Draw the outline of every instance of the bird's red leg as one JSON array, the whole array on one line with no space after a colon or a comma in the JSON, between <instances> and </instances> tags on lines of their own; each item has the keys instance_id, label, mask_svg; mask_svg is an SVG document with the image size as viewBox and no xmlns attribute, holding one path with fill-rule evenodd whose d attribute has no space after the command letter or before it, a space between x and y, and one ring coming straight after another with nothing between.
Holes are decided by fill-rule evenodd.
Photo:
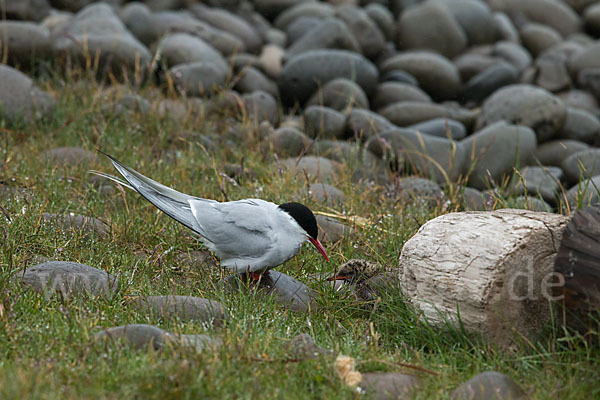
<instances>
[{"instance_id":1,"label":"bird's red leg","mask_svg":"<svg viewBox=\"0 0 600 400\"><path fill-rule=\"evenodd\" d=\"M248 271L247 274L255 281L259 281L261 277L261 273L259 272L252 272Z\"/></svg>"},{"instance_id":2,"label":"bird's red leg","mask_svg":"<svg viewBox=\"0 0 600 400\"><path fill-rule=\"evenodd\" d=\"M262 276L267 276L269 275L269 271L266 271L262 273L260 272L253 272L247 271L247 275L253 279L251 280L258 281L260 280Z\"/></svg>"}]
</instances>

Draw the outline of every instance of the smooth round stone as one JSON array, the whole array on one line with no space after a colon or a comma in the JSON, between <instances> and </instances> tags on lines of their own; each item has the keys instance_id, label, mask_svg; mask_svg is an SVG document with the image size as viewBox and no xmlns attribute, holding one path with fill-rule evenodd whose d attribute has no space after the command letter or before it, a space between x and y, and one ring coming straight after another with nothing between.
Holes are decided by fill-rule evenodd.
<instances>
[{"instance_id":1,"label":"smooth round stone","mask_svg":"<svg viewBox=\"0 0 600 400\"><path fill-rule=\"evenodd\" d=\"M386 400L397 399L407 399L412 397L418 390L421 386L419 381L416 377L396 372L369 372L367 373L362 373L362 379L359 385L362 391L366 392L367 396L376 399Z\"/></svg>"},{"instance_id":2,"label":"smooth round stone","mask_svg":"<svg viewBox=\"0 0 600 400\"><path fill-rule=\"evenodd\" d=\"M409 126L408 128L419 132L434 136L449 138L453 140L462 140L466 135L466 127L461 123L452 119L442 118L435 118L433 119Z\"/></svg>"},{"instance_id":3,"label":"smooth round stone","mask_svg":"<svg viewBox=\"0 0 600 400\"><path fill-rule=\"evenodd\" d=\"M262 45L262 40L258 32L245 20L239 16L221 8L213 8L195 4L188 9L199 19L217 28L230 33L235 36L243 42L247 51L252 52L257 52Z\"/></svg>"},{"instance_id":4,"label":"smooth round stone","mask_svg":"<svg viewBox=\"0 0 600 400\"><path fill-rule=\"evenodd\" d=\"M287 42L287 38L286 33L278 29L272 28L267 31L264 35L265 43L268 44L277 46L281 48L285 47Z\"/></svg>"},{"instance_id":5,"label":"smooth round stone","mask_svg":"<svg viewBox=\"0 0 600 400\"><path fill-rule=\"evenodd\" d=\"M395 25L394 16L388 8L381 4L372 2L364 6L364 10L371 20L375 22L385 37L387 41L393 40L393 37L395 29Z\"/></svg>"},{"instance_id":6,"label":"smooth round stone","mask_svg":"<svg viewBox=\"0 0 600 400\"><path fill-rule=\"evenodd\" d=\"M538 146L534 152L533 156L541 165L556 166L560 166L564 160L573 154L583 150L590 149L588 144L574 140L564 139L558 139L544 143Z\"/></svg>"},{"instance_id":7,"label":"smooth round stone","mask_svg":"<svg viewBox=\"0 0 600 400\"><path fill-rule=\"evenodd\" d=\"M333 205L338 205L343 203L345 199L345 196L343 192L337 188L328 184L320 183L314 183L309 185L309 194L313 199L319 203L325 203Z\"/></svg>"},{"instance_id":8,"label":"smooth round stone","mask_svg":"<svg viewBox=\"0 0 600 400\"><path fill-rule=\"evenodd\" d=\"M59 147L44 151L39 155L44 162L48 162L54 165L67 166L76 166L82 164L87 164L93 162L97 159L96 154L92 152L79 147Z\"/></svg>"},{"instance_id":9,"label":"smooth round stone","mask_svg":"<svg viewBox=\"0 0 600 400\"><path fill-rule=\"evenodd\" d=\"M180 121L185 119L188 113L187 109L185 105L182 101L169 99L162 99L157 103L155 107L155 111L158 116L163 118L167 118L174 122Z\"/></svg>"},{"instance_id":10,"label":"smooth round stone","mask_svg":"<svg viewBox=\"0 0 600 400\"><path fill-rule=\"evenodd\" d=\"M147 46L153 43L158 38L159 34L152 22L153 17L152 12L147 5L140 2L131 2L122 7L119 12L119 16L130 32L139 40Z\"/></svg>"},{"instance_id":11,"label":"smooth round stone","mask_svg":"<svg viewBox=\"0 0 600 400\"><path fill-rule=\"evenodd\" d=\"M499 38L505 41L519 43L520 39L519 34L516 28L509 17L505 13L501 12L494 12L494 21L497 28Z\"/></svg>"},{"instance_id":12,"label":"smooth round stone","mask_svg":"<svg viewBox=\"0 0 600 400\"><path fill-rule=\"evenodd\" d=\"M519 0L493 0L487 3L493 10L502 11L509 15L521 15L531 21L552 27L556 30L563 36L567 36L580 30L581 24L579 16L567 5L562 2L543 0L529 0L525 1Z\"/></svg>"},{"instance_id":13,"label":"smooth round stone","mask_svg":"<svg viewBox=\"0 0 600 400\"><path fill-rule=\"evenodd\" d=\"M525 48L518 44L510 42L502 41L495 44L492 52L492 56L496 56L501 58L513 65L520 73L526 70L532 63L532 58L529 52Z\"/></svg>"},{"instance_id":14,"label":"smooth round stone","mask_svg":"<svg viewBox=\"0 0 600 400\"><path fill-rule=\"evenodd\" d=\"M150 102L146 99L138 95L130 94L122 97L116 101L112 104L107 104L104 108L103 106L103 111L111 113L114 115L126 115L128 112L133 113L138 113L146 115L150 113L151 107Z\"/></svg>"},{"instance_id":15,"label":"smooth round stone","mask_svg":"<svg viewBox=\"0 0 600 400\"><path fill-rule=\"evenodd\" d=\"M298 55L311 50L322 49L339 49L346 50L357 53L361 53L361 49L360 45L344 23L336 18L328 18L318 23L315 27L308 31L296 40L293 43L286 51L284 58L289 60Z\"/></svg>"},{"instance_id":16,"label":"smooth round stone","mask_svg":"<svg viewBox=\"0 0 600 400\"><path fill-rule=\"evenodd\" d=\"M477 45L491 43L495 40L497 36L496 25L493 14L488 6L483 2L476 0L437 0L438 3L445 6L456 20L466 34L469 45Z\"/></svg>"},{"instance_id":17,"label":"smooth round stone","mask_svg":"<svg viewBox=\"0 0 600 400\"><path fill-rule=\"evenodd\" d=\"M290 169L295 170L297 175L303 176L308 175L309 179L313 179L318 182L326 182L337 177L338 173L341 169L341 164L323 157L305 156L298 161L296 158L290 158L281 160L282 165Z\"/></svg>"},{"instance_id":18,"label":"smooth round stone","mask_svg":"<svg viewBox=\"0 0 600 400\"><path fill-rule=\"evenodd\" d=\"M3 45L3 54L6 53L8 65L19 65L22 67L29 68L35 60L47 58L51 50L51 43L49 29L30 22L10 21L0 21L0 35Z\"/></svg>"},{"instance_id":19,"label":"smooth round stone","mask_svg":"<svg viewBox=\"0 0 600 400\"><path fill-rule=\"evenodd\" d=\"M254 0L253 5L257 12L258 12L265 17L271 20L284 11L300 3L309 1L311 0Z\"/></svg>"},{"instance_id":20,"label":"smooth round stone","mask_svg":"<svg viewBox=\"0 0 600 400\"><path fill-rule=\"evenodd\" d=\"M600 199L598 188L600 188L600 175L596 175L589 179L582 180L582 181L573 185L567 192L566 197L571 210L578 208L583 208L598 203Z\"/></svg>"},{"instance_id":21,"label":"smooth round stone","mask_svg":"<svg viewBox=\"0 0 600 400\"><path fill-rule=\"evenodd\" d=\"M278 124L279 120L279 111L277 102L273 96L268 93L261 91L257 91L242 95L242 101L246 110L248 117L258 123L267 120L274 126Z\"/></svg>"},{"instance_id":22,"label":"smooth round stone","mask_svg":"<svg viewBox=\"0 0 600 400\"><path fill-rule=\"evenodd\" d=\"M126 344L135 349L147 349L150 347L157 350L163 347L167 342L167 332L153 325L141 324L130 324L106 329L101 331L94 335L94 341L97 343L103 343L108 341L113 342L121 342Z\"/></svg>"},{"instance_id":23,"label":"smooth round stone","mask_svg":"<svg viewBox=\"0 0 600 400\"><path fill-rule=\"evenodd\" d=\"M596 67L594 68L587 68L580 70L577 76L577 82L579 87L585 90L587 90L597 98L600 98L600 67Z\"/></svg>"},{"instance_id":24,"label":"smooth round stone","mask_svg":"<svg viewBox=\"0 0 600 400\"><path fill-rule=\"evenodd\" d=\"M565 0L565 3L569 5L573 10L581 14L583 12L585 15L585 8L597 2L597 0Z\"/></svg>"},{"instance_id":25,"label":"smooth round stone","mask_svg":"<svg viewBox=\"0 0 600 400\"><path fill-rule=\"evenodd\" d=\"M501 57L493 56L489 54L484 54L476 52L472 52L468 53L465 53L454 59L454 63L459 72L461 78L464 82L468 82L472 78L487 69L498 64L499 63L505 61Z\"/></svg>"},{"instance_id":26,"label":"smooth round stone","mask_svg":"<svg viewBox=\"0 0 600 400\"><path fill-rule=\"evenodd\" d=\"M151 24L156 31L158 37L173 32L185 32L197 36L208 43L216 49L222 54L226 56L245 51L245 45L240 39L228 32L216 28L209 24L199 20L190 13L185 11L160 11L152 14L152 19Z\"/></svg>"},{"instance_id":27,"label":"smooth round stone","mask_svg":"<svg viewBox=\"0 0 600 400\"><path fill-rule=\"evenodd\" d=\"M572 86L572 82L566 63L568 59L567 55L552 51L551 49L538 57L535 62L536 75L535 84L549 91L554 92L566 89Z\"/></svg>"},{"instance_id":28,"label":"smooth round stone","mask_svg":"<svg viewBox=\"0 0 600 400\"><path fill-rule=\"evenodd\" d=\"M576 54L572 56L569 62L569 70L573 76L577 76L579 72L585 69L592 68L600 68L600 43L595 43L591 45L586 47L585 47Z\"/></svg>"},{"instance_id":29,"label":"smooth round stone","mask_svg":"<svg viewBox=\"0 0 600 400\"><path fill-rule=\"evenodd\" d=\"M393 103L405 101L428 102L432 101L430 96L418 87L409 84L397 82L386 82L382 82L377 86L373 100L373 109L380 110Z\"/></svg>"},{"instance_id":30,"label":"smooth round stone","mask_svg":"<svg viewBox=\"0 0 600 400\"><path fill-rule=\"evenodd\" d=\"M328 107L340 111L344 111L350 107L369 109L369 101L363 89L357 84L351 80L344 78L338 79L334 79L328 82L316 92L312 96L304 106L307 107L314 105L319 105Z\"/></svg>"},{"instance_id":31,"label":"smooth round stone","mask_svg":"<svg viewBox=\"0 0 600 400\"><path fill-rule=\"evenodd\" d=\"M480 129L493 123L502 120L530 127L535 131L539 142L543 142L553 138L562 127L566 119L566 106L563 101L546 90L529 85L518 84L507 86L497 91L484 102L479 116L477 120L476 129Z\"/></svg>"},{"instance_id":32,"label":"smooth round stone","mask_svg":"<svg viewBox=\"0 0 600 400\"><path fill-rule=\"evenodd\" d=\"M458 108L448 107L440 104L432 103L426 103L410 101L404 101L391 104L378 112L394 124L400 127L405 127L436 118L444 118L453 119L458 121L469 127L473 125L476 114L469 110Z\"/></svg>"},{"instance_id":33,"label":"smooth round stone","mask_svg":"<svg viewBox=\"0 0 600 400\"><path fill-rule=\"evenodd\" d=\"M285 30L286 38L286 43L289 48L292 45L302 37L309 32L313 30L323 22L321 18L305 16L296 19L287 26Z\"/></svg>"},{"instance_id":34,"label":"smooth round stone","mask_svg":"<svg viewBox=\"0 0 600 400\"><path fill-rule=\"evenodd\" d=\"M32 191L28 189L16 186L12 186L0 184L0 200L1 200L7 203L11 201L23 201L30 202L33 195ZM0 169L3 167L0 165Z\"/></svg>"},{"instance_id":35,"label":"smooth round stone","mask_svg":"<svg viewBox=\"0 0 600 400\"><path fill-rule=\"evenodd\" d=\"M559 93L558 95L567 105L571 107L583 109L590 112L595 115L600 116L599 104L595 97L587 91L573 89L566 92Z\"/></svg>"},{"instance_id":36,"label":"smooth round stone","mask_svg":"<svg viewBox=\"0 0 600 400\"><path fill-rule=\"evenodd\" d=\"M374 92L378 78L378 71L372 63L361 55L341 50L314 50L296 56L286 63L279 78L279 87L282 99L286 104L291 104L295 101L303 103L322 85L336 78L345 78L355 81L368 95Z\"/></svg>"},{"instance_id":37,"label":"smooth round stone","mask_svg":"<svg viewBox=\"0 0 600 400\"><path fill-rule=\"evenodd\" d=\"M502 373L494 371L487 371L477 375L461 385L451 392L450 397L453 399L490 399L494 398L505 399L524 399L527 397L525 392L508 376Z\"/></svg>"},{"instance_id":38,"label":"smooth round stone","mask_svg":"<svg viewBox=\"0 0 600 400\"><path fill-rule=\"evenodd\" d=\"M446 58L438 54L425 51L407 51L399 54L390 58L383 62L380 69L383 74L393 70L402 70L408 73L417 79L419 86L425 90L429 95L438 100L443 100L456 98L461 89L461 78L455 65Z\"/></svg>"},{"instance_id":39,"label":"smooth round stone","mask_svg":"<svg viewBox=\"0 0 600 400\"><path fill-rule=\"evenodd\" d=\"M346 131L346 119L343 114L331 108L319 106L309 106L304 113L304 124L307 135L312 138L324 138L322 139L334 138L343 139Z\"/></svg>"},{"instance_id":40,"label":"smooth round stone","mask_svg":"<svg viewBox=\"0 0 600 400\"><path fill-rule=\"evenodd\" d=\"M341 240L348 235L352 234L352 229L348 227L334 218L326 216L320 215L316 216L319 232L318 237L321 242L326 243L333 243L337 242Z\"/></svg>"},{"instance_id":41,"label":"smooth round stone","mask_svg":"<svg viewBox=\"0 0 600 400\"><path fill-rule=\"evenodd\" d=\"M329 356L334 354L332 350L321 347L316 344L311 336L307 334L299 334L291 340L288 346L288 354L293 358L297 360L301 360L314 359L325 356Z\"/></svg>"},{"instance_id":42,"label":"smooth round stone","mask_svg":"<svg viewBox=\"0 0 600 400\"><path fill-rule=\"evenodd\" d=\"M277 78L280 74L282 70L283 66L282 64L283 60L284 51L282 47L278 45L272 44L268 44L263 47L258 60L261 67L268 76L272 78Z\"/></svg>"},{"instance_id":43,"label":"smooth round stone","mask_svg":"<svg viewBox=\"0 0 600 400\"><path fill-rule=\"evenodd\" d=\"M235 78L237 80L234 86L234 89L241 93L251 93L257 91L262 91L268 93L274 97L278 97L278 90L277 85L260 71L253 67L247 67L240 70L240 71Z\"/></svg>"},{"instance_id":44,"label":"smooth round stone","mask_svg":"<svg viewBox=\"0 0 600 400\"><path fill-rule=\"evenodd\" d=\"M144 71L150 64L153 58L148 49L129 32L110 6L104 3L95 3L84 8L69 20L63 33L59 34L54 42L54 49L60 55L70 56L82 63L88 62L88 54L99 54L99 71L102 73L110 71L117 76L121 76L125 67L129 72L140 68ZM87 44L83 47L81 43Z\"/></svg>"},{"instance_id":45,"label":"smooth round stone","mask_svg":"<svg viewBox=\"0 0 600 400\"><path fill-rule=\"evenodd\" d=\"M273 132L268 139L274 152L279 155L286 157L296 157L304 153L309 149L313 142L311 139L302 132L292 127L281 127Z\"/></svg>"},{"instance_id":46,"label":"smooth round stone","mask_svg":"<svg viewBox=\"0 0 600 400\"><path fill-rule=\"evenodd\" d=\"M348 134L345 136L356 137L362 141L366 141L371 137L384 131L395 127L391 122L384 117L371 111L357 108L353 108L347 118L346 123Z\"/></svg>"},{"instance_id":47,"label":"smooth round stone","mask_svg":"<svg viewBox=\"0 0 600 400\"><path fill-rule=\"evenodd\" d=\"M64 297L79 296L99 296L110 297L116 293L118 289L118 283L117 278L99 269L83 264L73 262L61 261L48 261L25 269L16 274L15 279L39 293L41 293L48 298L59 293Z\"/></svg>"},{"instance_id":48,"label":"smooth round stone","mask_svg":"<svg viewBox=\"0 0 600 400\"><path fill-rule=\"evenodd\" d=\"M416 177L406 177L399 182L396 188L397 196L395 196L394 201L399 201L404 204L419 203L426 204L431 207L434 207L440 204L444 198L444 193L438 184L430 180Z\"/></svg>"},{"instance_id":49,"label":"smooth round stone","mask_svg":"<svg viewBox=\"0 0 600 400\"><path fill-rule=\"evenodd\" d=\"M563 175L562 169L558 167L546 167L528 166L520 170L519 174L515 174L510 185L510 193L517 195L540 196L546 201L554 203L561 188L560 182Z\"/></svg>"},{"instance_id":50,"label":"smooth round stone","mask_svg":"<svg viewBox=\"0 0 600 400\"><path fill-rule=\"evenodd\" d=\"M359 147L355 144L343 141L333 140L316 140L310 150L310 154L323 157L342 163L347 162L351 165L356 165L359 161L359 156L360 154Z\"/></svg>"},{"instance_id":51,"label":"smooth round stone","mask_svg":"<svg viewBox=\"0 0 600 400\"><path fill-rule=\"evenodd\" d=\"M510 64L506 62L500 62L489 67L472 78L466 83L461 97L461 101L466 102L471 102L480 103L497 90L502 87L517 83L519 76L518 71Z\"/></svg>"},{"instance_id":52,"label":"smooth round stone","mask_svg":"<svg viewBox=\"0 0 600 400\"><path fill-rule=\"evenodd\" d=\"M367 148L377 156L390 162L393 168L401 172L405 170L413 171L438 183L445 184L448 180L455 181L463 172L467 155L463 147L447 139L420 133L412 130L398 128L383 133L370 139L366 144Z\"/></svg>"},{"instance_id":53,"label":"smooth round stone","mask_svg":"<svg viewBox=\"0 0 600 400\"><path fill-rule=\"evenodd\" d=\"M586 8L583 15L584 24L586 31L597 37L600 36L600 4L594 4Z\"/></svg>"},{"instance_id":54,"label":"smooth round stone","mask_svg":"<svg viewBox=\"0 0 600 400\"><path fill-rule=\"evenodd\" d=\"M397 31L396 44L398 48L409 50L416 49L427 49L450 58L454 57L461 53L467 46L467 36L462 28L446 7L435 2L424 2L408 9L400 16L397 26ZM430 26L436 26L433 31Z\"/></svg>"},{"instance_id":55,"label":"smooth round stone","mask_svg":"<svg viewBox=\"0 0 600 400\"><path fill-rule=\"evenodd\" d=\"M47 16L48 16L52 9L48 1L49 0L30 0L28 1L7 1L2 3L2 11L6 13L6 18L11 19L41 21Z\"/></svg>"},{"instance_id":56,"label":"smooth round stone","mask_svg":"<svg viewBox=\"0 0 600 400\"><path fill-rule=\"evenodd\" d=\"M259 281L255 282L247 278L246 274L234 274L227 277L223 280L224 289L234 295L240 291L248 288L256 290L259 293L266 295L273 295L276 301L284 307L297 312L304 312L316 310L317 306L314 299L315 293L307 286L301 282L283 273L274 270L270 270L268 275L263 275Z\"/></svg>"},{"instance_id":57,"label":"smooth round stone","mask_svg":"<svg viewBox=\"0 0 600 400\"><path fill-rule=\"evenodd\" d=\"M169 67L186 63L199 62L215 64L219 69L224 70L228 69L227 63L223 57L219 52L206 42L198 37L185 33L176 33L165 36L159 43L157 48L161 55L161 60L165 61Z\"/></svg>"},{"instance_id":58,"label":"smooth round stone","mask_svg":"<svg viewBox=\"0 0 600 400\"><path fill-rule=\"evenodd\" d=\"M90 236L104 237L108 235L104 223L97 219L92 217L72 213L66 214L42 213L42 220L47 223L55 226L65 233L75 233L83 238Z\"/></svg>"},{"instance_id":59,"label":"smooth round stone","mask_svg":"<svg viewBox=\"0 0 600 400\"><path fill-rule=\"evenodd\" d=\"M600 138L600 119L587 111L571 107L567 107L567 117L565 123L559 132L557 138L576 140L578 141L592 144Z\"/></svg>"},{"instance_id":60,"label":"smooth round stone","mask_svg":"<svg viewBox=\"0 0 600 400\"><path fill-rule=\"evenodd\" d=\"M339 5L336 9L335 13L336 17L342 20L348 28L351 33L356 39L361 49L363 55L371 59L377 56L385 48L385 38L378 26L363 9L352 5Z\"/></svg>"},{"instance_id":61,"label":"smooth round stone","mask_svg":"<svg viewBox=\"0 0 600 400\"><path fill-rule=\"evenodd\" d=\"M489 209L489 208L483 193L475 188L468 187L464 187L462 194L462 202L465 210L470 211L485 211Z\"/></svg>"},{"instance_id":62,"label":"smooth round stone","mask_svg":"<svg viewBox=\"0 0 600 400\"><path fill-rule=\"evenodd\" d=\"M162 318L168 318L175 317L183 321L197 321L210 323L220 327L228 317L227 312L223 306L217 301L191 296L176 296L168 295L166 296L136 296L131 300L132 304L143 311L156 315Z\"/></svg>"},{"instance_id":63,"label":"smooth round stone","mask_svg":"<svg viewBox=\"0 0 600 400\"><path fill-rule=\"evenodd\" d=\"M405 71L397 69L393 69L388 71L381 76L381 82L396 82L409 84L413 86L418 86L418 82L414 76Z\"/></svg>"},{"instance_id":64,"label":"smooth round stone","mask_svg":"<svg viewBox=\"0 0 600 400\"><path fill-rule=\"evenodd\" d=\"M544 51L561 42L562 40L560 33L548 26L535 23L528 23L520 31L520 35L522 43L534 57L540 54Z\"/></svg>"},{"instance_id":65,"label":"smooth round stone","mask_svg":"<svg viewBox=\"0 0 600 400\"><path fill-rule=\"evenodd\" d=\"M467 137L461 143L468 154L474 155L475 159L466 161L466 165L474 164L469 180L468 185L482 190L499 182L504 175L511 173L515 165L526 165L537 145L535 131L525 126L508 124L502 121L491 125Z\"/></svg>"},{"instance_id":66,"label":"smooth round stone","mask_svg":"<svg viewBox=\"0 0 600 400\"><path fill-rule=\"evenodd\" d=\"M14 122L24 118L26 119L37 118L50 114L54 108L55 102L54 98L46 92L39 89L28 76L8 66L0 65L0 118L4 118L9 122Z\"/></svg>"},{"instance_id":67,"label":"smooth round stone","mask_svg":"<svg viewBox=\"0 0 600 400\"><path fill-rule=\"evenodd\" d=\"M274 26L277 28L285 31L286 27L296 19L302 17L310 17L325 18L334 16L335 10L330 4L313 2L301 2L289 8L277 16L274 22Z\"/></svg>"},{"instance_id":68,"label":"smooth round stone","mask_svg":"<svg viewBox=\"0 0 600 400\"><path fill-rule=\"evenodd\" d=\"M592 149L583 150L573 154L562 161L561 167L564 171L566 180L570 183L575 183L584 178L588 178L600 174L600 148L590 148Z\"/></svg>"}]
</instances>

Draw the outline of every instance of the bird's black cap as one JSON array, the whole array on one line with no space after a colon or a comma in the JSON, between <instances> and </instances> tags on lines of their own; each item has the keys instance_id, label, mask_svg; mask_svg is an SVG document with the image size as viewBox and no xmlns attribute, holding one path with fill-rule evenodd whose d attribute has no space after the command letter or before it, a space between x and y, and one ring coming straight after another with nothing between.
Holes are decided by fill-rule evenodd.
<instances>
[{"instance_id":1,"label":"bird's black cap","mask_svg":"<svg viewBox=\"0 0 600 400\"><path fill-rule=\"evenodd\" d=\"M318 231L317 222L315 217L312 211L307 207L302 204L294 202L280 204L279 207L280 209L286 212L293 218L294 218L301 228L303 228L311 238L316 240L318 235Z\"/></svg>"}]
</instances>

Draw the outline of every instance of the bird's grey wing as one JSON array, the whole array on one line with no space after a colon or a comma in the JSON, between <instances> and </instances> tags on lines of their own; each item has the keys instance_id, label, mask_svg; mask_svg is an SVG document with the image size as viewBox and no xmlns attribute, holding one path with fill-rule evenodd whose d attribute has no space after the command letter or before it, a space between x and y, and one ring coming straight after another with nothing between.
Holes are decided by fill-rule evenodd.
<instances>
[{"instance_id":1,"label":"bird's grey wing","mask_svg":"<svg viewBox=\"0 0 600 400\"><path fill-rule=\"evenodd\" d=\"M215 251L229 257L260 257L273 246L274 242L268 209L262 206L260 200L244 200L220 203L216 202L209 204L200 200L190 200L189 203L200 229L205 232L204 237L214 244Z\"/></svg>"},{"instance_id":2,"label":"bird's grey wing","mask_svg":"<svg viewBox=\"0 0 600 400\"><path fill-rule=\"evenodd\" d=\"M189 200L196 200L208 203L215 202L211 200L200 199L177 191L159 183L143 175L129 167L107 154L103 153L109 158L114 166L128 183L138 192L152 204L172 218L194 231L202 235L204 234L199 230L194 216L190 208Z\"/></svg>"}]
</instances>

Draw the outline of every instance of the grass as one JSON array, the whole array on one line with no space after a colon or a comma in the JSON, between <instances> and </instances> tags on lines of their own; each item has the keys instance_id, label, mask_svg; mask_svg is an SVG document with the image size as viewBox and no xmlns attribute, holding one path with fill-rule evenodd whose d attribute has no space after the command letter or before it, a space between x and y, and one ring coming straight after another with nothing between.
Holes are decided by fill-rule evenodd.
<instances>
[{"instance_id":1,"label":"grass","mask_svg":"<svg viewBox=\"0 0 600 400\"><path fill-rule=\"evenodd\" d=\"M119 116L101 111L110 101L110 92L127 93L129 88L106 89L74 75L66 79L49 78L38 83L56 96L58 103L51 118L2 127L0 178L5 184L27 188L34 194L29 200L8 199L1 202L5 215L0 215L0 399L141 398L147 399L211 398L354 398L356 394L337 379L330 358L291 363L286 349L290 339L300 333L310 333L319 345L356 358L359 371L397 371L418 375L423 387L415 394L418 399L444 398L454 388L481 371L496 370L509 374L534 399L558 398L569 399L592 398L600 395L599 374L600 349L597 331L586 338L550 327L540 341L504 351L452 327L432 327L395 291L381 300L375 313L365 304L308 280L311 273L329 271L349 258L364 258L395 266L403 244L423 223L443 212L462 209L455 196L448 205L431 208L388 202L381 187L353 183L351 178L358 165L348 165L335 185L346 193L346 201L334 211L378 221L376 227L357 228L352 236L326 247L332 261L328 263L308 247L278 270L310 284L318 293L319 312L300 314L285 310L271 298L258 298L251 292L235 296L226 294L216 283L228 272L177 261L177 253L203 249L185 230L133 192L101 194L90 182L89 168L114 173L107 159L100 157L92 163L63 167L41 160L41 151L58 146L78 146L89 150L102 149L150 177L190 194L222 200L259 197L276 202L298 199L316 210L333 211L328 207L317 204L307 195L307 180L279 170L272 156L261 150L259 133L249 121L236 119L226 112L206 118L189 115L183 120L131 113ZM39 257L81 262L118 275L123 290L112 299L47 299L11 284L10 275ZM170 349L160 352L94 345L91 338L98 329L130 323L149 323L174 332L207 334L223 341L222 349L196 354ZM200 296L221 301L230 312L231 320L221 328L147 315L127 306L127 294L176 294ZM109 238L79 237L40 224L41 212L72 212L100 218L110 229ZM180 133L194 130L217 138L241 132L235 145L220 144L216 152L208 152L200 139ZM224 162L241 163L253 176L234 180L224 177ZM151 88L137 89L145 97L156 101L158 94ZM400 366L401 362L436 372L436 376Z\"/></svg>"}]
</instances>

